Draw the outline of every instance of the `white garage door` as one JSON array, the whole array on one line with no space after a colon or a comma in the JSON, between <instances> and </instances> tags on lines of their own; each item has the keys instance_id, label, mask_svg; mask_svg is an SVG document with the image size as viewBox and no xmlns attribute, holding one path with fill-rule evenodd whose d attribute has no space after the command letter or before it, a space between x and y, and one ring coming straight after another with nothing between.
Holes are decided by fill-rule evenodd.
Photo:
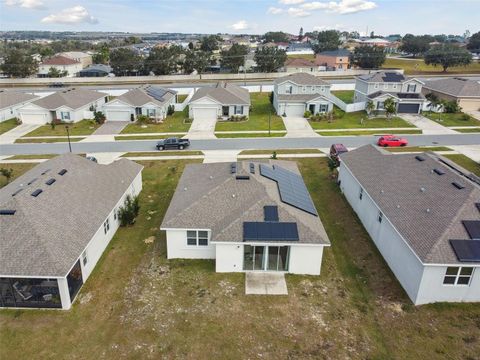
<instances>
[{"instance_id":1,"label":"white garage door","mask_svg":"<svg viewBox=\"0 0 480 360\"><path fill-rule=\"evenodd\" d=\"M22 123L27 124L45 124L48 122L47 118L47 114L43 113L30 113L28 114L21 114L20 117L22 121Z\"/></svg>"},{"instance_id":2,"label":"white garage door","mask_svg":"<svg viewBox=\"0 0 480 360\"><path fill-rule=\"evenodd\" d=\"M127 121L131 120L130 112L128 111L107 111L106 116L106 120L109 121Z\"/></svg>"},{"instance_id":3,"label":"white garage door","mask_svg":"<svg viewBox=\"0 0 480 360\"><path fill-rule=\"evenodd\" d=\"M216 120L217 118L217 109L215 108L194 108L193 110L193 114L194 120Z\"/></svg>"},{"instance_id":4,"label":"white garage door","mask_svg":"<svg viewBox=\"0 0 480 360\"><path fill-rule=\"evenodd\" d=\"M285 107L285 112L286 116L293 117L303 117L305 110L305 105L303 104L289 104L287 103Z\"/></svg>"}]
</instances>

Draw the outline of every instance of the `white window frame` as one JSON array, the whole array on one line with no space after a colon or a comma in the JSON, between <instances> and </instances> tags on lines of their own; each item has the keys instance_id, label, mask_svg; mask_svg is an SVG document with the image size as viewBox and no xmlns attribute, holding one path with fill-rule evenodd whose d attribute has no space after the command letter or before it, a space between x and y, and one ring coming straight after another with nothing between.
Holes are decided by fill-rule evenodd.
<instances>
[{"instance_id":1,"label":"white window frame","mask_svg":"<svg viewBox=\"0 0 480 360\"><path fill-rule=\"evenodd\" d=\"M69 111L63 112L65 111L61 111L60 114L61 120L71 120L70 113Z\"/></svg>"},{"instance_id":2,"label":"white window frame","mask_svg":"<svg viewBox=\"0 0 480 360\"><path fill-rule=\"evenodd\" d=\"M470 286L471 281L473 277L475 270L475 268L471 266L449 266L445 271L445 275L444 275L442 284L445 286ZM471 269L471 273L468 275L462 274L462 269ZM457 282L461 279L465 279L468 278L468 283L466 284L460 284ZM447 274L449 270L450 269L456 269L456 271L455 275L451 274ZM453 279L455 281L452 283L444 283L447 278Z\"/></svg>"},{"instance_id":3,"label":"white window frame","mask_svg":"<svg viewBox=\"0 0 480 360\"><path fill-rule=\"evenodd\" d=\"M110 228L109 219L107 218L103 225L104 227L104 234L107 234L108 233Z\"/></svg>"},{"instance_id":4,"label":"white window frame","mask_svg":"<svg viewBox=\"0 0 480 360\"><path fill-rule=\"evenodd\" d=\"M115 207L113 211L114 220L117 220L117 211Z\"/></svg>"},{"instance_id":5,"label":"white window frame","mask_svg":"<svg viewBox=\"0 0 480 360\"><path fill-rule=\"evenodd\" d=\"M206 230L187 230L186 243L187 247L205 247L209 245L209 232ZM189 244L189 239L191 239L195 240L195 244ZM206 243L201 244L200 241L202 240L206 240ZM202 235L201 237L200 233L206 233L206 237ZM191 233L195 233L194 235Z\"/></svg>"},{"instance_id":6,"label":"white window frame","mask_svg":"<svg viewBox=\"0 0 480 360\"><path fill-rule=\"evenodd\" d=\"M235 105L234 108L234 114L237 115L243 115L243 106L239 105Z\"/></svg>"},{"instance_id":7,"label":"white window frame","mask_svg":"<svg viewBox=\"0 0 480 360\"><path fill-rule=\"evenodd\" d=\"M307 86L303 86L302 88L302 92L305 93L307 88L305 87Z\"/></svg>"},{"instance_id":8,"label":"white window frame","mask_svg":"<svg viewBox=\"0 0 480 360\"><path fill-rule=\"evenodd\" d=\"M378 89L379 88L379 84L377 83L375 83L374 86L375 89Z\"/></svg>"},{"instance_id":9,"label":"white window frame","mask_svg":"<svg viewBox=\"0 0 480 360\"><path fill-rule=\"evenodd\" d=\"M385 90L388 89L388 83L384 83L384 88Z\"/></svg>"},{"instance_id":10,"label":"white window frame","mask_svg":"<svg viewBox=\"0 0 480 360\"><path fill-rule=\"evenodd\" d=\"M147 109L147 116L151 117L155 117L156 115L156 109L147 108L146 111Z\"/></svg>"},{"instance_id":11,"label":"white window frame","mask_svg":"<svg viewBox=\"0 0 480 360\"><path fill-rule=\"evenodd\" d=\"M324 113L328 112L328 104L319 104L319 111L320 113Z\"/></svg>"},{"instance_id":12,"label":"white window frame","mask_svg":"<svg viewBox=\"0 0 480 360\"><path fill-rule=\"evenodd\" d=\"M286 88L286 93L288 94L292 94L293 92L293 87L292 85L288 85Z\"/></svg>"},{"instance_id":13,"label":"white window frame","mask_svg":"<svg viewBox=\"0 0 480 360\"><path fill-rule=\"evenodd\" d=\"M407 92L415 93L416 91L416 84L407 84ZM412 86L413 90L411 92L410 89Z\"/></svg>"},{"instance_id":14,"label":"white window frame","mask_svg":"<svg viewBox=\"0 0 480 360\"><path fill-rule=\"evenodd\" d=\"M85 249L82 254L81 256L82 260L83 267L84 265L85 267L88 263L87 250Z\"/></svg>"}]
</instances>

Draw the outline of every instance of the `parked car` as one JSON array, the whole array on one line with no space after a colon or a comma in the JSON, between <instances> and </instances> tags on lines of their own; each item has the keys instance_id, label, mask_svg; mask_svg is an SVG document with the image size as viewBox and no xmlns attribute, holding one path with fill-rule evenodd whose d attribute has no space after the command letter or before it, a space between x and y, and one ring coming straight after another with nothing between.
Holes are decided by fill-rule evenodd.
<instances>
[{"instance_id":1,"label":"parked car","mask_svg":"<svg viewBox=\"0 0 480 360\"><path fill-rule=\"evenodd\" d=\"M348 151L348 149L342 144L332 144L330 150L330 158L335 162L336 162L338 165L340 161L339 156L340 155L343 153L349 152Z\"/></svg>"},{"instance_id":2,"label":"parked car","mask_svg":"<svg viewBox=\"0 0 480 360\"><path fill-rule=\"evenodd\" d=\"M389 147L389 146L394 147L404 146L408 145L408 143L407 139L403 138L393 135L383 135L378 139L377 144L378 146Z\"/></svg>"},{"instance_id":3,"label":"parked car","mask_svg":"<svg viewBox=\"0 0 480 360\"><path fill-rule=\"evenodd\" d=\"M67 85L61 82L54 82L49 84L49 87L56 88L66 87Z\"/></svg>"},{"instance_id":4,"label":"parked car","mask_svg":"<svg viewBox=\"0 0 480 360\"><path fill-rule=\"evenodd\" d=\"M164 150L175 149L182 150L190 145L190 141L187 139L171 138L170 138L158 141L156 146L157 150Z\"/></svg>"}]
</instances>

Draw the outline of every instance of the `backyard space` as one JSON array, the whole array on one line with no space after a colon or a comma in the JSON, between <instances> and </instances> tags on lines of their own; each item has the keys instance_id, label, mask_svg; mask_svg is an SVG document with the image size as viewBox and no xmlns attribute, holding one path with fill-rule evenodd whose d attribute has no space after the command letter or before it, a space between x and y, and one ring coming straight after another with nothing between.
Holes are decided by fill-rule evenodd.
<instances>
[{"instance_id":1,"label":"backyard space","mask_svg":"<svg viewBox=\"0 0 480 360\"><path fill-rule=\"evenodd\" d=\"M400 68L405 70L405 74L409 75L422 74L444 74L441 66L434 67L433 65L426 65L422 59L410 60L412 59L407 59L389 58L387 57L385 62L382 66L382 68ZM464 66L449 67L446 74L465 74L480 73L480 62L472 62L470 65Z\"/></svg>"},{"instance_id":2,"label":"backyard space","mask_svg":"<svg viewBox=\"0 0 480 360\"><path fill-rule=\"evenodd\" d=\"M10 170L11 168L12 172L12 173L11 177L9 181L11 182L12 181L16 178L32 168L33 167L37 165L38 164L32 163L11 163L13 164L0 163L0 169L2 168ZM0 174L0 189L8 183L6 177ZM1 315L1 311L0 309L0 313ZM0 349L2 349L1 345ZM1 350L0 353L1 355Z\"/></svg>"},{"instance_id":3,"label":"backyard space","mask_svg":"<svg viewBox=\"0 0 480 360\"><path fill-rule=\"evenodd\" d=\"M321 276L287 275L288 296L245 296L244 291L244 274L215 273L214 261L208 260L166 260L165 235L158 229L186 162L182 161L144 161L143 190L140 196L140 214L134 226L119 229L79 295L71 311L0 310L0 346L3 358L23 359L175 359L237 359L242 358L261 359L477 359L480 352L480 307L476 304L442 304L414 307L390 272L355 215L341 194L328 168L326 159L301 159L298 163L327 232L332 242L332 247L325 250Z\"/></svg>"},{"instance_id":4,"label":"backyard space","mask_svg":"<svg viewBox=\"0 0 480 360\"><path fill-rule=\"evenodd\" d=\"M248 121L240 121L236 122L230 121L217 121L215 131L237 131L260 130L269 130L269 117L271 117L271 130L285 130L284 124L280 116L275 115L275 111L269 99L269 93L265 92L266 93L250 93L251 105L249 117Z\"/></svg>"},{"instance_id":5,"label":"backyard space","mask_svg":"<svg viewBox=\"0 0 480 360\"><path fill-rule=\"evenodd\" d=\"M462 154L452 154L450 155L443 155L447 158L455 162L462 167L478 176L480 176L480 164L474 161L468 157Z\"/></svg>"},{"instance_id":6,"label":"backyard space","mask_svg":"<svg viewBox=\"0 0 480 360\"><path fill-rule=\"evenodd\" d=\"M332 94L344 102L344 103L349 104L354 102L354 90L340 90L336 91L331 91Z\"/></svg>"},{"instance_id":7,"label":"backyard space","mask_svg":"<svg viewBox=\"0 0 480 360\"><path fill-rule=\"evenodd\" d=\"M185 120L188 120L188 110L186 111L176 112L172 115L168 116L164 119L162 123L151 123L143 125L142 124L134 123L128 125L122 130L121 134L140 133L150 133L173 132L187 132L192 124Z\"/></svg>"},{"instance_id":8,"label":"backyard space","mask_svg":"<svg viewBox=\"0 0 480 360\"><path fill-rule=\"evenodd\" d=\"M0 123L0 134L2 134L18 126L17 120L18 119L14 118L1 122Z\"/></svg>"},{"instance_id":9,"label":"backyard space","mask_svg":"<svg viewBox=\"0 0 480 360\"><path fill-rule=\"evenodd\" d=\"M427 112L423 112L422 115L444 126L450 127L455 126L480 126L480 121L469 115L461 112L457 113L441 113Z\"/></svg>"},{"instance_id":10,"label":"backyard space","mask_svg":"<svg viewBox=\"0 0 480 360\"><path fill-rule=\"evenodd\" d=\"M177 103L183 103L184 101L188 96L188 94L180 94L182 95L177 95Z\"/></svg>"},{"instance_id":11,"label":"backyard space","mask_svg":"<svg viewBox=\"0 0 480 360\"><path fill-rule=\"evenodd\" d=\"M94 120L85 119L75 123L65 123L57 124L54 128L49 124L41 126L29 133L23 136L26 137L49 136L67 136L66 126L70 127L68 128L69 132L71 136L84 135L89 135L93 133L100 125L95 122Z\"/></svg>"}]
</instances>

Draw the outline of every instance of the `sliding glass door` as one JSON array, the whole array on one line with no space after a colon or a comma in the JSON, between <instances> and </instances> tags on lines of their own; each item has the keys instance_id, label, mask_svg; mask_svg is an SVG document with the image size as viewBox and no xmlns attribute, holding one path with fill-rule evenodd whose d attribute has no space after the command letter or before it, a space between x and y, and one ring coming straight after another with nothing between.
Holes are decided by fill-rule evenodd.
<instances>
[{"instance_id":1,"label":"sliding glass door","mask_svg":"<svg viewBox=\"0 0 480 360\"><path fill-rule=\"evenodd\" d=\"M244 270L269 271L288 271L288 266L289 246L278 246L248 245L244 245Z\"/></svg>"}]
</instances>

